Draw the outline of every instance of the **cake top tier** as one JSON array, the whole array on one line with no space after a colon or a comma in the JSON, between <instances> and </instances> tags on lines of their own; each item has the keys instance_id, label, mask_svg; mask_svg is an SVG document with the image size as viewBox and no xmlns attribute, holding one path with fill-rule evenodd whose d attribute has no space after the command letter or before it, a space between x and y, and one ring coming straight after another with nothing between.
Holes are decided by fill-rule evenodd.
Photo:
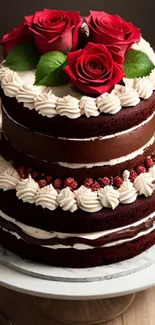
<instances>
[{"instance_id":1,"label":"cake top tier","mask_svg":"<svg viewBox=\"0 0 155 325\"><path fill-rule=\"evenodd\" d=\"M32 79L24 89L24 91L32 92L35 97L39 95L36 106L38 110L38 99L40 108L40 101L48 101L54 108L52 117L60 113L70 118L77 118L84 114L88 117L91 116L96 116L100 113L117 114L121 107L133 106L137 105L141 98L145 99L151 96L154 88L155 80L155 75L154 71L155 63L155 54L150 46L141 36L140 30L131 23L126 21L118 15L111 15L104 12L91 11L88 17L83 17L77 12L69 12L45 9L42 11L37 11L34 15L25 17L22 24L9 33L3 36L1 43L3 45L5 57L5 62L0 70L0 77L5 76L2 87L8 96L12 97L17 95L17 101L20 94L16 93L12 95L12 83L17 85L14 89L20 88L24 85L19 78L23 72L27 74L28 71L32 71ZM63 91L64 84L69 85L70 91L58 99L56 95L58 86ZM65 97L74 93L74 98ZM33 100L29 108L35 107ZM4 65L8 67L10 71L5 71ZM147 89L147 93L143 94L143 88ZM45 111L45 107L41 107L41 113ZM8 86L11 82L11 94ZM54 110L58 105L58 113ZM42 91L46 94L39 96ZM65 106L68 113L64 112ZM74 107L74 114L71 113ZM23 81L25 75L22 75ZM111 96L107 96L110 92ZM49 114L51 118L51 110Z\"/></svg>"}]
</instances>

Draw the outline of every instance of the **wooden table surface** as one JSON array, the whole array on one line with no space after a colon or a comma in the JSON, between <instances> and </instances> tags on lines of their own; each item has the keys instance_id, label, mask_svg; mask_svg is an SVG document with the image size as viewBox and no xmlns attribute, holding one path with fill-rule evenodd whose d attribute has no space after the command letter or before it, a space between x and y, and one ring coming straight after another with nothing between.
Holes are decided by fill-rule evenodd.
<instances>
[{"instance_id":1,"label":"wooden table surface","mask_svg":"<svg viewBox=\"0 0 155 325\"><path fill-rule=\"evenodd\" d=\"M11 291L7 289L0 287L0 309L4 311L10 319L14 321L16 325L57 325L56 323L52 323L47 317L42 315L41 313L37 311L34 305L32 297ZM155 325L155 287L136 294L134 302L124 314L112 321L105 324L108 325Z\"/></svg>"}]
</instances>

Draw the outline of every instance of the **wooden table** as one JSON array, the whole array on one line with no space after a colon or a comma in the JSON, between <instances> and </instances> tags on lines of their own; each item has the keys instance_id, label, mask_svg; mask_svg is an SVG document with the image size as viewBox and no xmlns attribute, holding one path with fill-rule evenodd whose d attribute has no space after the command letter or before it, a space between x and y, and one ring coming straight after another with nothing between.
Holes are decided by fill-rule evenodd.
<instances>
[{"instance_id":1,"label":"wooden table","mask_svg":"<svg viewBox=\"0 0 155 325\"><path fill-rule=\"evenodd\" d=\"M33 301L33 297L14 292L4 288L0 287L0 309L4 311L17 325L58 325L55 323L53 324L50 319L38 312L35 307ZM114 320L105 324L108 325L155 325L155 287L136 294L135 300L131 306L122 316L118 317Z\"/></svg>"}]
</instances>

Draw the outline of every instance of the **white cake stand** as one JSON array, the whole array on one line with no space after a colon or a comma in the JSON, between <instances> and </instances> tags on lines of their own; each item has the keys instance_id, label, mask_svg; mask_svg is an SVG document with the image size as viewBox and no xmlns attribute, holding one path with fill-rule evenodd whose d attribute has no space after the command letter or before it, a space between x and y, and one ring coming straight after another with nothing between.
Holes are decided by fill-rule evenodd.
<instances>
[{"instance_id":1,"label":"white cake stand","mask_svg":"<svg viewBox=\"0 0 155 325\"><path fill-rule=\"evenodd\" d=\"M43 279L21 273L18 271L4 264L0 264L0 284L8 288L37 297L33 298L33 301L36 307L43 313L51 318L51 325L61 324L72 325L98 325L114 318L126 310L131 304L134 298L135 292L137 292L155 285L155 263L143 269L131 274L125 275L121 277L87 282L72 282L58 281Z\"/></svg>"}]
</instances>

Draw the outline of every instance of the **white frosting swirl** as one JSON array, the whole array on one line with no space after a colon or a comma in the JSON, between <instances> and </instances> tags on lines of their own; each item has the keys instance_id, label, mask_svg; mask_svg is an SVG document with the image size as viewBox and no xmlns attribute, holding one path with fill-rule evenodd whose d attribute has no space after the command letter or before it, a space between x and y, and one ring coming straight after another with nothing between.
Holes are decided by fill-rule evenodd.
<instances>
[{"instance_id":1,"label":"white frosting swirl","mask_svg":"<svg viewBox=\"0 0 155 325\"><path fill-rule=\"evenodd\" d=\"M155 66L155 54L151 46L150 47L150 43L146 41L143 37L141 37L139 43L136 43L132 45L132 49L138 50L144 52L146 55L147 53L147 55L153 63Z\"/></svg>"},{"instance_id":2,"label":"white frosting swirl","mask_svg":"<svg viewBox=\"0 0 155 325\"><path fill-rule=\"evenodd\" d=\"M98 108L101 113L115 114L120 111L122 107L121 108L121 103L120 98L113 93L104 93L96 99L96 103Z\"/></svg>"},{"instance_id":3,"label":"white frosting swirl","mask_svg":"<svg viewBox=\"0 0 155 325\"><path fill-rule=\"evenodd\" d=\"M146 172L147 173L142 173L136 177L135 181L134 182L134 186L141 196L143 194L147 197L151 196L155 188L155 185L152 183L154 179L150 174Z\"/></svg>"},{"instance_id":4,"label":"white frosting swirl","mask_svg":"<svg viewBox=\"0 0 155 325\"><path fill-rule=\"evenodd\" d=\"M12 166L8 168L0 175L0 188L4 190L4 191L9 190L16 189L16 187L20 180L20 178L18 174L15 169Z\"/></svg>"},{"instance_id":5,"label":"white frosting swirl","mask_svg":"<svg viewBox=\"0 0 155 325\"><path fill-rule=\"evenodd\" d=\"M57 114L56 109L56 104L58 99L53 93L52 95L52 90L48 91L50 92L43 92L43 93L38 95L35 99L34 103L35 109L37 112L43 116L46 116L50 118L55 116Z\"/></svg>"},{"instance_id":6,"label":"white frosting swirl","mask_svg":"<svg viewBox=\"0 0 155 325\"><path fill-rule=\"evenodd\" d=\"M74 192L76 199L77 201L79 196L80 196L87 191L87 188L85 186L81 185L78 189L74 191Z\"/></svg>"},{"instance_id":7,"label":"white frosting swirl","mask_svg":"<svg viewBox=\"0 0 155 325\"><path fill-rule=\"evenodd\" d=\"M17 102L21 102L25 105L23 106L26 107L30 109L33 109L34 107L34 101L37 95L41 94L44 91L45 87L43 86L36 86L28 84L25 84L21 87L20 87L17 93L16 98L19 101Z\"/></svg>"},{"instance_id":8,"label":"white frosting swirl","mask_svg":"<svg viewBox=\"0 0 155 325\"><path fill-rule=\"evenodd\" d=\"M50 185L44 186L46 187L39 188L37 192L34 200L36 205L40 205L44 208L50 209L51 210L55 210L57 208L58 204L56 200L56 199L58 195L57 191L56 191L52 185L51 183Z\"/></svg>"},{"instance_id":9,"label":"white frosting swirl","mask_svg":"<svg viewBox=\"0 0 155 325\"><path fill-rule=\"evenodd\" d=\"M0 66L0 83L3 77L4 77L7 70L10 70L9 67L8 67L4 65L5 61L4 60Z\"/></svg>"},{"instance_id":10,"label":"white frosting swirl","mask_svg":"<svg viewBox=\"0 0 155 325\"><path fill-rule=\"evenodd\" d=\"M145 78L148 79L151 83L154 91L155 89L155 69L153 69L150 75Z\"/></svg>"},{"instance_id":11,"label":"white frosting swirl","mask_svg":"<svg viewBox=\"0 0 155 325\"><path fill-rule=\"evenodd\" d=\"M133 84L133 88L136 89L137 92L139 97L143 99L147 99L152 95L153 91L153 86L150 80L149 80L145 78L140 78L138 79L134 79Z\"/></svg>"},{"instance_id":12,"label":"white frosting swirl","mask_svg":"<svg viewBox=\"0 0 155 325\"><path fill-rule=\"evenodd\" d=\"M66 116L71 119L75 119L82 115L79 107L79 100L69 95L67 96L62 97L64 98L59 98L57 103L56 110L58 114L62 116Z\"/></svg>"},{"instance_id":13,"label":"white frosting swirl","mask_svg":"<svg viewBox=\"0 0 155 325\"><path fill-rule=\"evenodd\" d=\"M5 75L3 77L1 81L1 87L3 90L5 95L9 97L16 97L17 93L19 89L23 83L22 79L17 75L17 73L9 69L6 69L5 71Z\"/></svg>"},{"instance_id":14,"label":"white frosting swirl","mask_svg":"<svg viewBox=\"0 0 155 325\"><path fill-rule=\"evenodd\" d=\"M115 95L119 97L121 102L122 107L127 107L136 106L140 101L140 97L139 99L138 94L136 90L128 86L115 85L114 90L112 91Z\"/></svg>"},{"instance_id":15,"label":"white frosting swirl","mask_svg":"<svg viewBox=\"0 0 155 325\"><path fill-rule=\"evenodd\" d=\"M85 114L87 117L88 119L91 116L98 116L99 114L98 107L97 107L95 102L95 98L87 97L88 96L83 96L80 101L80 104L81 114Z\"/></svg>"},{"instance_id":16,"label":"white frosting swirl","mask_svg":"<svg viewBox=\"0 0 155 325\"><path fill-rule=\"evenodd\" d=\"M16 188L16 196L24 202L34 203L35 201L35 197L37 192L39 188L38 183L33 180L29 174L29 177L27 179L21 180L18 184Z\"/></svg>"},{"instance_id":17,"label":"white frosting swirl","mask_svg":"<svg viewBox=\"0 0 155 325\"><path fill-rule=\"evenodd\" d=\"M137 199L137 191L133 185L133 183L128 179L126 180L125 180L118 190L120 194L119 199L119 201L123 204L129 204L133 202Z\"/></svg>"},{"instance_id":18,"label":"white frosting swirl","mask_svg":"<svg viewBox=\"0 0 155 325\"><path fill-rule=\"evenodd\" d=\"M119 191L114 189L111 185L108 185L103 188L101 188L98 192L99 199L101 203L102 206L104 207L113 209L113 210L118 206L119 202Z\"/></svg>"},{"instance_id":19,"label":"white frosting swirl","mask_svg":"<svg viewBox=\"0 0 155 325\"><path fill-rule=\"evenodd\" d=\"M7 161L0 155L0 174L2 174L7 168L11 167L11 163Z\"/></svg>"},{"instance_id":20,"label":"white frosting swirl","mask_svg":"<svg viewBox=\"0 0 155 325\"><path fill-rule=\"evenodd\" d=\"M96 212L102 209L102 206L99 200L97 193L97 191L93 192L89 189L83 186L81 190L79 187L79 190L75 191L76 193L77 205L78 203L79 208L87 212L92 212L90 213Z\"/></svg>"},{"instance_id":21,"label":"white frosting swirl","mask_svg":"<svg viewBox=\"0 0 155 325\"><path fill-rule=\"evenodd\" d=\"M153 176L154 181L155 179L155 165L152 166L154 167L149 168L149 173L152 178Z\"/></svg>"},{"instance_id":22,"label":"white frosting swirl","mask_svg":"<svg viewBox=\"0 0 155 325\"><path fill-rule=\"evenodd\" d=\"M58 196L57 197L57 201L60 207L65 211L69 211L73 212L77 210L78 209L77 204L75 198L75 194L71 191L69 187L65 187L67 188L62 189Z\"/></svg>"},{"instance_id":23,"label":"white frosting swirl","mask_svg":"<svg viewBox=\"0 0 155 325\"><path fill-rule=\"evenodd\" d=\"M124 171L122 176L123 176L124 181L129 179L130 176L130 172L127 170Z\"/></svg>"}]
</instances>

